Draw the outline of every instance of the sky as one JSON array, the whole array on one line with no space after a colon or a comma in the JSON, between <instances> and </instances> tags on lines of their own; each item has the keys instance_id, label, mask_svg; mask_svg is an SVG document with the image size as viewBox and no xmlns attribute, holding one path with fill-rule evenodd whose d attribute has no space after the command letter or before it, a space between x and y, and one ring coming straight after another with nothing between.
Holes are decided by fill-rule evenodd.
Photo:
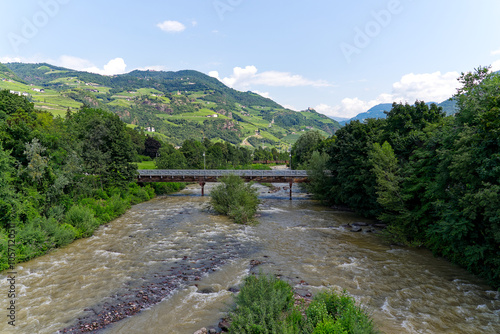
<instances>
[{"instance_id":1,"label":"sky","mask_svg":"<svg viewBox=\"0 0 500 334\"><path fill-rule=\"evenodd\" d=\"M459 86L457 79L461 73L471 71L480 66L492 66L492 70L500 70L500 1L496 0L312 0L308 2L292 0L159 0L155 1L101 0L29 0L17 1L3 0L0 16L0 62L48 63L73 69L109 75L126 73L138 69L173 71L188 69L199 71L217 78L228 86L241 91L252 91L274 100L285 107L297 110L311 108L330 116L350 118L380 103L427 101L441 102L451 97Z\"/></svg>"}]
</instances>

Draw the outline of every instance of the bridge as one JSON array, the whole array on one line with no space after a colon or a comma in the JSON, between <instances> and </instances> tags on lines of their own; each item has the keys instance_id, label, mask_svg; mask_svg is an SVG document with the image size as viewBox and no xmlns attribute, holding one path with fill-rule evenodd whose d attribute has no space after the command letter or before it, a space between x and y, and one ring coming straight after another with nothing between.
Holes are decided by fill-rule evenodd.
<instances>
[{"instance_id":1,"label":"bridge","mask_svg":"<svg viewBox=\"0 0 500 334\"><path fill-rule=\"evenodd\" d=\"M290 201L292 198L292 187L293 183L309 182L307 171L303 170L139 170L138 182L196 182L200 184L202 192L202 196L204 196L204 187L207 182L218 182L219 178L231 174L239 176L247 182L254 181L254 182L277 183L289 183Z\"/></svg>"}]
</instances>

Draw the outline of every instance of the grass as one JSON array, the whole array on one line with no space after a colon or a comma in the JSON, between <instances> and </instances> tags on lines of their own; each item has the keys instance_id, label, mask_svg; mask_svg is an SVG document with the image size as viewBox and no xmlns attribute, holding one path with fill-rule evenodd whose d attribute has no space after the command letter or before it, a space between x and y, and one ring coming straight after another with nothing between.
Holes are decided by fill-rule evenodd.
<instances>
[{"instance_id":1,"label":"grass","mask_svg":"<svg viewBox=\"0 0 500 334\"><path fill-rule=\"evenodd\" d=\"M156 165L154 161L142 161L144 162L137 163L138 167L139 170L152 169L157 169Z\"/></svg>"}]
</instances>

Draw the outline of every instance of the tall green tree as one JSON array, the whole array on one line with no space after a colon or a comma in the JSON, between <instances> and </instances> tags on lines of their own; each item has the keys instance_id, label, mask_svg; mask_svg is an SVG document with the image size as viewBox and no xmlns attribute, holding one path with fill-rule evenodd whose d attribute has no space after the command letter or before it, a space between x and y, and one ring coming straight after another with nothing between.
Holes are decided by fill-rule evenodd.
<instances>
[{"instance_id":1,"label":"tall green tree","mask_svg":"<svg viewBox=\"0 0 500 334\"><path fill-rule=\"evenodd\" d=\"M163 144L159 151L159 156L155 160L157 168L162 169L181 169L186 168L187 164L186 159L180 150L175 149L173 145L169 144Z\"/></svg>"},{"instance_id":2,"label":"tall green tree","mask_svg":"<svg viewBox=\"0 0 500 334\"><path fill-rule=\"evenodd\" d=\"M82 158L84 171L99 178L102 185L110 185L123 186L134 179L136 175L137 166L133 164L134 154L134 148L130 137L126 129L126 125L121 121L117 115L99 109L83 108L68 120L73 131L79 153Z\"/></svg>"},{"instance_id":3,"label":"tall green tree","mask_svg":"<svg viewBox=\"0 0 500 334\"><path fill-rule=\"evenodd\" d=\"M309 131L304 134L300 136L293 146L291 151L292 157L291 165L292 169L296 169L300 166L308 163L314 151L318 149L318 147L324 138L319 131L315 130L313 131Z\"/></svg>"}]
</instances>

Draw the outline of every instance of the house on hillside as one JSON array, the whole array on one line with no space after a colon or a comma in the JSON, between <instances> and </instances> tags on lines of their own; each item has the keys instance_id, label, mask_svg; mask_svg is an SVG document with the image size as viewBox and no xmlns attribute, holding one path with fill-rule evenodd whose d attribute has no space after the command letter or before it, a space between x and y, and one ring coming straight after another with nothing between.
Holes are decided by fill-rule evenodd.
<instances>
[{"instance_id":1,"label":"house on hillside","mask_svg":"<svg viewBox=\"0 0 500 334\"><path fill-rule=\"evenodd\" d=\"M36 88L32 88L33 91L43 93L46 91L44 89Z\"/></svg>"}]
</instances>

